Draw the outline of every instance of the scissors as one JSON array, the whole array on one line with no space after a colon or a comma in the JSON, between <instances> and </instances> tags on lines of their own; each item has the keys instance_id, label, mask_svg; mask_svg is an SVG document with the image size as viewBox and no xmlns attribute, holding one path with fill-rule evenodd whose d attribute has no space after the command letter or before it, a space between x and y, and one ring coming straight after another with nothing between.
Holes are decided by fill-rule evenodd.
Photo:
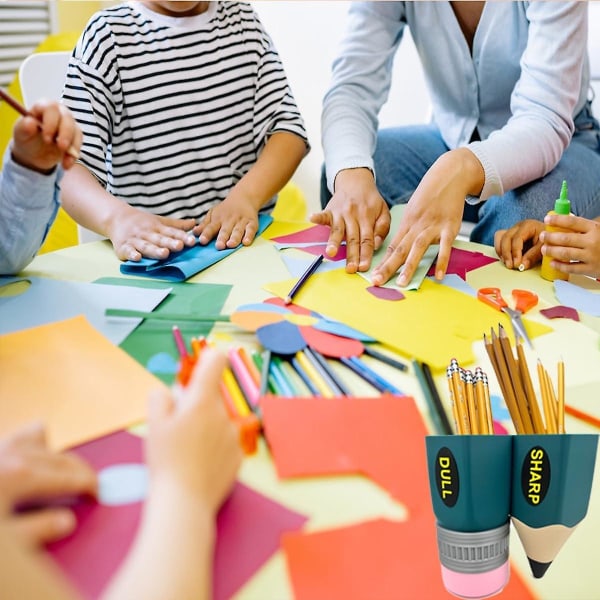
<instances>
[{"instance_id":1,"label":"scissors","mask_svg":"<svg viewBox=\"0 0 600 600\"><path fill-rule=\"evenodd\" d=\"M502 296L499 288L495 287L489 287L485 288L480 288L477 293L477 298L492 307L508 315L510 319L515 339L523 338L533 350L533 345L528 335L523 322L521 316L538 303L538 296L533 292L526 290L518 289L512 290L512 296L515 301L515 309L510 308Z\"/></svg>"}]
</instances>

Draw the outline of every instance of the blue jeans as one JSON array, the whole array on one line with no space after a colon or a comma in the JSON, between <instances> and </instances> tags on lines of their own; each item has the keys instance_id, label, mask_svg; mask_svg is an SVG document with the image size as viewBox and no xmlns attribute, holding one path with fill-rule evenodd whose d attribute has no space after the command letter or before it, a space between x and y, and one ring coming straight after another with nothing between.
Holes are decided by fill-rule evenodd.
<instances>
[{"instance_id":1,"label":"blue jeans","mask_svg":"<svg viewBox=\"0 0 600 600\"><path fill-rule=\"evenodd\" d=\"M508 228L523 219L536 219L541 221L549 210L553 209L555 200L560 192L562 181L567 179L572 212L577 215L592 218L600 216L600 127L587 104L575 119L575 132L571 142L556 167L544 177L510 191L501 196L492 196L486 201L474 206L466 204L463 219L477 223L471 234L471 241L492 245L495 231ZM378 190L389 206L407 202L425 174L438 157L449 150L442 139L437 126L430 124L383 129L379 131L374 159ZM331 195L322 177L321 202L324 207Z\"/></svg>"}]
</instances>

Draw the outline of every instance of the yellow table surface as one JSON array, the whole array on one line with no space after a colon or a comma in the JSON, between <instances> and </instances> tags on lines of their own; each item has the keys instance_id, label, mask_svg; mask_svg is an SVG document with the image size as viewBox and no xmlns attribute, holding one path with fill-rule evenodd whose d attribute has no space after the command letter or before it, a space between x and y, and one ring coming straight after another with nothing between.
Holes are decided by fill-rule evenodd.
<instances>
[{"instance_id":1,"label":"yellow table surface","mask_svg":"<svg viewBox=\"0 0 600 600\"><path fill-rule=\"evenodd\" d=\"M558 304L550 283L541 279L537 269L526 272L509 271L499 264L492 264L468 273L468 283L475 288L494 285L500 287L508 300L513 287L535 290L541 299L539 305L528 313L528 318L549 324L555 331L535 338L535 352L527 349L526 354L530 367L539 357L554 378L555 364L562 358L565 362L567 403L600 415L600 318L583 316L580 323L564 319L549 321L538 313L538 309ZM265 446L262 441L258 453L246 459L239 474L241 481L289 507L308 516L307 530L314 531L352 524L376 517L403 519L406 511L376 485L360 475L287 481L279 481ZM526 558L515 534L511 536L511 558L533 591L542 599L600 599L600 570L596 564L600 553L600 462L598 460L588 514L568 541L543 579L535 580L530 576ZM262 286L291 277L271 242L259 238L251 247L240 250L219 263L192 278L191 282L232 284L233 288L222 311L227 314L243 303L261 301L270 295ZM108 241L86 244L39 256L22 274L91 282L99 277L120 276L119 263ZM283 600L293 597L287 576L284 555L279 551L235 596L236 600ZM426 416L426 404L417 382L411 373L400 373L379 363L377 367L406 393L413 396ZM472 345L477 362L490 376L490 393L500 393L482 341ZM253 334L239 333L233 339L231 326L220 331L218 323L212 333L218 343L255 343ZM599 433L595 429L567 416L566 426L569 433ZM494 255L493 248L457 241L455 246ZM436 382L443 399L449 402L445 376L439 375ZM357 393L365 393L358 384Z\"/></svg>"}]
</instances>

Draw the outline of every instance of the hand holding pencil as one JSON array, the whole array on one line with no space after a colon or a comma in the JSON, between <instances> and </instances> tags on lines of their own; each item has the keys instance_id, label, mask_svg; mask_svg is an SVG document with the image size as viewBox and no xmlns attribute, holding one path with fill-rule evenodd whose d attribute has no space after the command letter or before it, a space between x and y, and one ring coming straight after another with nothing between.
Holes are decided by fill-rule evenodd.
<instances>
[{"instance_id":1,"label":"hand holding pencil","mask_svg":"<svg viewBox=\"0 0 600 600\"><path fill-rule=\"evenodd\" d=\"M11 150L13 160L19 164L32 170L46 174L50 172L57 164L61 164L66 169L70 168L78 158L83 136L79 126L68 109L57 101L40 101L34 104L28 111L0 88L0 98L6 102L22 116L16 123L13 132L13 142Z\"/></svg>"}]
</instances>

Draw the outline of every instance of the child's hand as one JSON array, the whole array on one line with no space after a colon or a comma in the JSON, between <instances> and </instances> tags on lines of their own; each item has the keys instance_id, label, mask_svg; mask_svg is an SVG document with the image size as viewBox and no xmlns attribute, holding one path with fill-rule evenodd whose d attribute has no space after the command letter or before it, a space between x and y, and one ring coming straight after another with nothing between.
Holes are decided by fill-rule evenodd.
<instances>
[{"instance_id":1,"label":"child's hand","mask_svg":"<svg viewBox=\"0 0 600 600\"><path fill-rule=\"evenodd\" d=\"M66 152L71 147L78 153L82 142L82 132L68 108L58 102L39 101L33 105L29 111L30 115L21 118L16 122L13 132L13 144L11 150L13 160L19 164L40 172L48 172L60 163L67 169L74 165L75 159Z\"/></svg>"},{"instance_id":2,"label":"child's hand","mask_svg":"<svg viewBox=\"0 0 600 600\"><path fill-rule=\"evenodd\" d=\"M159 216L130 206L123 203L122 209L114 215L109 226L109 237L119 259L137 261L144 257L155 259L166 259L170 253L182 250L186 246L195 246L196 238L189 232L195 225L194 219L176 219Z\"/></svg>"},{"instance_id":3,"label":"child's hand","mask_svg":"<svg viewBox=\"0 0 600 600\"><path fill-rule=\"evenodd\" d=\"M228 416L220 392L220 383L225 363L225 356L212 349L206 348L195 368L186 388L176 390L175 399L167 391L155 393L151 399L149 423L150 427L146 445L152 485L164 489L176 491L194 499L200 509L206 509L210 515L214 515L232 488L242 457L238 429Z\"/></svg>"},{"instance_id":4,"label":"child's hand","mask_svg":"<svg viewBox=\"0 0 600 600\"><path fill-rule=\"evenodd\" d=\"M520 222L507 230L499 230L495 233L494 242L495 249L499 257L508 269L529 269L542 259L540 235L544 228L544 223L535 220L529 219Z\"/></svg>"},{"instance_id":5,"label":"child's hand","mask_svg":"<svg viewBox=\"0 0 600 600\"><path fill-rule=\"evenodd\" d=\"M192 232L199 237L199 242L203 245L207 244L216 236L216 248L220 250L238 247L240 243L246 246L250 245L254 239L258 230L258 212L245 197L238 196L234 198L231 194L218 205L209 210L198 226Z\"/></svg>"},{"instance_id":6,"label":"child's hand","mask_svg":"<svg viewBox=\"0 0 600 600\"><path fill-rule=\"evenodd\" d=\"M567 232L552 232L544 231L540 237L542 245L541 250L543 254L554 259L550 265L561 272L587 275L596 278L600 278L600 221L570 215L547 215L544 222L551 226L571 230Z\"/></svg>"}]
</instances>

